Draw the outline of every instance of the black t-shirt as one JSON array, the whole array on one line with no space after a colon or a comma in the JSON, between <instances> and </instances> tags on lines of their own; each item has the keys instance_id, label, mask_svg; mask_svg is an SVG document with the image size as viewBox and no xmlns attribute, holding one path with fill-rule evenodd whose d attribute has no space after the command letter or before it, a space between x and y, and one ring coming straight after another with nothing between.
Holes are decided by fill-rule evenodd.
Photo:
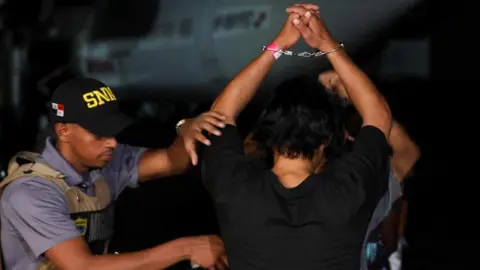
<instances>
[{"instance_id":1,"label":"black t-shirt","mask_svg":"<svg viewBox=\"0 0 480 270\"><path fill-rule=\"evenodd\" d=\"M204 149L202 163L202 175L204 183L214 202L231 269L235 270L264 269L286 270L359 269L360 254L368 223L379 200L385 193L388 187L389 159L389 147L384 134L376 128L371 126L363 127L354 143L352 151L328 165L324 173L311 175L303 182L295 188L285 188L271 170L265 167L264 162L254 157L246 157L243 152L243 141L236 127L228 125L223 131L222 137L212 136L212 145Z\"/></svg>"}]
</instances>

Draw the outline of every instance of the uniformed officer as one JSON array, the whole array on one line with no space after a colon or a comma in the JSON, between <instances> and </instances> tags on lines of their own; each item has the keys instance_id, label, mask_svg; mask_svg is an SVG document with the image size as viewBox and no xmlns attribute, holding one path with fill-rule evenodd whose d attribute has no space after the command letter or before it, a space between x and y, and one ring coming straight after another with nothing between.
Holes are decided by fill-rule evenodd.
<instances>
[{"instance_id":1,"label":"uniformed officer","mask_svg":"<svg viewBox=\"0 0 480 270\"><path fill-rule=\"evenodd\" d=\"M210 144L201 133L203 129L215 134L220 134L216 127L224 127L222 115L212 113L205 113L195 118L184 121L178 125L180 135L168 149L151 150L117 143L115 136L133 121L120 112L115 94L107 85L91 78L77 78L64 83L55 91L51 100L51 119L55 129L56 138L47 138L45 150L40 154L21 152L11 159L7 178L0 184L1 199L0 203L1 223L1 239L5 268L26 270L33 269L158 269L165 268L182 260L189 260L204 267L214 266L224 255L223 242L216 236L184 237L144 251L115 255L107 255L108 241L112 234L113 203L127 186L136 187L141 182L181 173L188 168L190 163L189 152L193 164L197 162L194 146L196 140Z\"/></svg>"}]
</instances>

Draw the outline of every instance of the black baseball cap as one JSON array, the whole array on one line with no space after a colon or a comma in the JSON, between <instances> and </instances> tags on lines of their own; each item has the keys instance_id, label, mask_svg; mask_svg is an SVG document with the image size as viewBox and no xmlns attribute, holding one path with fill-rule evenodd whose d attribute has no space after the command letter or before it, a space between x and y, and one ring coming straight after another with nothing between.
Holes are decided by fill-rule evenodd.
<instances>
[{"instance_id":1,"label":"black baseball cap","mask_svg":"<svg viewBox=\"0 0 480 270\"><path fill-rule=\"evenodd\" d=\"M67 81L59 86L54 92L49 105L51 113L50 116L52 124L59 123L73 123L79 125L93 134L100 137L114 137L127 127L133 122L131 118L122 113L119 107L118 101L113 91L105 84L95 79L91 78L79 77Z\"/></svg>"}]
</instances>

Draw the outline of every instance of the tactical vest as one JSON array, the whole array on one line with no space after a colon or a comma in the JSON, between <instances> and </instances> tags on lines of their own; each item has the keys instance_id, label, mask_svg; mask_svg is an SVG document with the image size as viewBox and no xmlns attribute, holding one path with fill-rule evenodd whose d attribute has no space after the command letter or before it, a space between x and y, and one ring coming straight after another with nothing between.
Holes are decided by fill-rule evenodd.
<instances>
[{"instance_id":1,"label":"tactical vest","mask_svg":"<svg viewBox=\"0 0 480 270\"><path fill-rule=\"evenodd\" d=\"M67 202L70 215L77 228L81 231L93 254L97 255L104 254L108 251L108 242L113 233L113 205L110 204L110 191L107 184L103 178L99 179L94 185L95 196L89 196L79 188L69 186L64 180L64 175L50 167L42 161L39 154L30 152L20 152L11 159L9 163L7 176L0 184L0 199L5 187L12 182L21 178L36 176L56 184L63 192ZM50 261L46 260L37 267L37 270L51 270L56 269ZM1 259L0 261L0 269L3 269Z\"/></svg>"}]
</instances>

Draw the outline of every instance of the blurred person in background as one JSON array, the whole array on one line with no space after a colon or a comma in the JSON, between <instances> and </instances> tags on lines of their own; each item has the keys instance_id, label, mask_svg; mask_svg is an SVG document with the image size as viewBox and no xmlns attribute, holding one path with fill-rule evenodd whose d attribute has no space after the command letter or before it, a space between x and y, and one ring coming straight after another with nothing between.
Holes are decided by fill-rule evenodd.
<instances>
[{"instance_id":1,"label":"blurred person in background","mask_svg":"<svg viewBox=\"0 0 480 270\"><path fill-rule=\"evenodd\" d=\"M113 233L113 210L114 202L126 187L136 187L139 183L182 173L190 167L190 163L197 164L195 149L196 140L206 144L211 144L202 134L203 130L220 136L218 128L224 126L223 115L210 112L179 122L176 127L179 135L168 149L147 149L118 143L115 137L133 121L121 112L114 92L106 85L94 79L78 77L67 81L56 89L50 101L50 119L54 129L53 137L48 137L42 153L21 152L12 158L8 170L8 176L0 184L1 245L6 269L68 269L77 270L92 269L156 269L165 268L180 261L187 260L206 268L215 266L225 267L223 242L218 236L212 235L180 238L146 250L116 255L109 255L108 243Z\"/></svg>"},{"instance_id":2,"label":"blurred person in background","mask_svg":"<svg viewBox=\"0 0 480 270\"><path fill-rule=\"evenodd\" d=\"M402 196L402 187L404 179L411 174L413 168L420 156L420 151L417 145L408 135L405 130L398 122L394 120L388 141L393 150L393 154L390 162L391 172L389 178L389 187L388 191L380 201L373 215L367 231L362 252L361 266L361 270L372 269L398 269L398 254L391 256L402 242L403 231L406 215L406 206L401 198ZM344 119L345 139L350 150L361 129L363 124L362 118L354 106L348 105L344 111ZM341 98L348 99L346 88L338 73L334 71L327 71L319 75L319 81L325 88L338 94Z\"/></svg>"}]
</instances>

